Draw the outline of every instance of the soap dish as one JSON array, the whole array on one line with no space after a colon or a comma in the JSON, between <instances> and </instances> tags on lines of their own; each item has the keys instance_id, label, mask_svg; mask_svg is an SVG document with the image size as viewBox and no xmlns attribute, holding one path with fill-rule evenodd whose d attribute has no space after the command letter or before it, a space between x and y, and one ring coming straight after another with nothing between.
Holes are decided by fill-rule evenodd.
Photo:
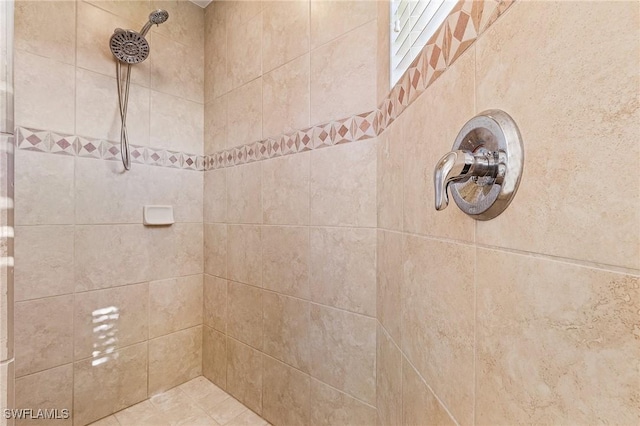
<instances>
[{"instance_id":1,"label":"soap dish","mask_svg":"<svg viewBox=\"0 0 640 426\"><path fill-rule=\"evenodd\" d=\"M173 206L169 205L146 205L143 209L143 221L144 225L153 226L157 226L170 225L175 223L173 212Z\"/></svg>"}]
</instances>

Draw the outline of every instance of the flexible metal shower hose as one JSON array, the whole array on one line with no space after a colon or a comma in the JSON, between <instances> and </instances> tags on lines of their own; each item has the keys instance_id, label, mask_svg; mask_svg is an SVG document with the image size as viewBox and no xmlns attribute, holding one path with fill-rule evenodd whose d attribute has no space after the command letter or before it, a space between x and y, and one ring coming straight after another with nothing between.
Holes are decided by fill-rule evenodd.
<instances>
[{"instance_id":1,"label":"flexible metal shower hose","mask_svg":"<svg viewBox=\"0 0 640 426\"><path fill-rule=\"evenodd\" d=\"M130 160L130 151L126 123L130 82L131 64L126 64L126 75L124 79L124 88L122 82L122 69L120 60L116 60L117 82L118 95L121 123L121 129L120 138L122 162L126 170L130 170L131 165Z\"/></svg>"}]
</instances>

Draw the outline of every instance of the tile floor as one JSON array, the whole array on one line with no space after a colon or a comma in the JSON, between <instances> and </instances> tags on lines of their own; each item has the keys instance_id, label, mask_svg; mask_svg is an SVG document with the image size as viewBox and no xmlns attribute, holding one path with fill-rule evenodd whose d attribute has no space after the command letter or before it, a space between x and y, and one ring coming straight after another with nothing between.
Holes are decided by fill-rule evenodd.
<instances>
[{"instance_id":1,"label":"tile floor","mask_svg":"<svg viewBox=\"0 0 640 426\"><path fill-rule=\"evenodd\" d=\"M174 426L178 425L191 426L270 426L266 421L204 377L201 376L190 381L98 421L89 426Z\"/></svg>"}]
</instances>

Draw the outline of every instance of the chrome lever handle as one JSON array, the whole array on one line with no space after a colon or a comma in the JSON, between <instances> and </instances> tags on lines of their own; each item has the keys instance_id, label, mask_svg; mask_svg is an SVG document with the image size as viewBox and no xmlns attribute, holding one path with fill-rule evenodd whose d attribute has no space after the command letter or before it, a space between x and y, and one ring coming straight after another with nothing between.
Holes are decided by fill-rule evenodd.
<instances>
[{"instance_id":1,"label":"chrome lever handle","mask_svg":"<svg viewBox=\"0 0 640 426\"><path fill-rule=\"evenodd\" d=\"M448 206L449 200L447 191L450 183L457 180L461 180L468 177L468 173L474 164L474 157L471 152L464 150L458 150L450 152L443 156L437 164L434 173L435 199L435 207L438 211L443 210Z\"/></svg>"}]
</instances>

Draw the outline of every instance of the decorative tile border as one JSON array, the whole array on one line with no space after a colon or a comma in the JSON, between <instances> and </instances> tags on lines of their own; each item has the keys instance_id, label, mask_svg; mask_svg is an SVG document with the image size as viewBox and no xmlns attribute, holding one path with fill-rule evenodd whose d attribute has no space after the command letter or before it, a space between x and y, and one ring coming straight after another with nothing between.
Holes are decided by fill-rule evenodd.
<instances>
[{"instance_id":1,"label":"decorative tile border","mask_svg":"<svg viewBox=\"0 0 640 426\"><path fill-rule=\"evenodd\" d=\"M120 144L115 142L78 136L61 134L56 132L18 127L16 131L16 145L18 149L64 155L115 161L121 161ZM205 156L167 150L157 148L132 145L130 149L132 163L199 171L203 171L205 167Z\"/></svg>"},{"instance_id":2,"label":"decorative tile border","mask_svg":"<svg viewBox=\"0 0 640 426\"><path fill-rule=\"evenodd\" d=\"M514 0L460 0L405 73L376 110L325 123L210 154L204 156L141 146L131 146L131 162L156 166L202 171L219 169L337 145L365 140L377 137L394 121L440 76L454 63L457 58L513 4ZM120 161L120 144L113 142L26 128L17 128L17 145L19 149L115 161Z\"/></svg>"},{"instance_id":3,"label":"decorative tile border","mask_svg":"<svg viewBox=\"0 0 640 426\"><path fill-rule=\"evenodd\" d=\"M305 129L206 155L204 161L204 170L212 170L336 145L364 140L377 137L394 121L439 77L475 42L479 35L485 31L513 4L514 0L460 0L442 24L385 99L376 110L321 124Z\"/></svg>"}]
</instances>

